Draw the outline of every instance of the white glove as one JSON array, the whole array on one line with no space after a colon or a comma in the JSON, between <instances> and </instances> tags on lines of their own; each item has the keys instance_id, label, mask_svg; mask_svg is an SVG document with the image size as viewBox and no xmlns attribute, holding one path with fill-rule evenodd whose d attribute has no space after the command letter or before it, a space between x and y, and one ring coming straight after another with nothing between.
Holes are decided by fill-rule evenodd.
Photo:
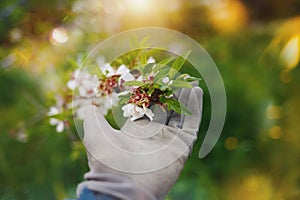
<instances>
[{"instance_id":1,"label":"white glove","mask_svg":"<svg viewBox=\"0 0 300 200\"><path fill-rule=\"evenodd\" d=\"M128 120L121 130L116 130L111 127L97 108L92 106L88 108L85 114L84 125L84 134L83 142L87 152L90 170L85 176L86 181L80 184L77 189L77 195L79 196L83 188L87 188L93 191L108 194L119 199L133 200L152 199L163 199L171 188L175 183L191 151L193 144L197 138L197 134L202 114L202 98L203 92L198 86L191 89L184 88L179 92L178 99L192 111L192 115L188 116L181 115L174 112L169 116L169 120L162 123L163 119L163 113L156 113L154 120L151 122L147 119L143 119L133 122Z\"/></svg>"}]
</instances>

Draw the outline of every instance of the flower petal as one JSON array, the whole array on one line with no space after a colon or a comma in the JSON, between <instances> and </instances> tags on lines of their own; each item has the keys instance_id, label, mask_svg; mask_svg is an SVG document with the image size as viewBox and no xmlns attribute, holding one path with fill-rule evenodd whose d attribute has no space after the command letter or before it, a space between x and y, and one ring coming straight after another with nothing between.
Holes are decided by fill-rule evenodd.
<instances>
[{"instance_id":1,"label":"flower petal","mask_svg":"<svg viewBox=\"0 0 300 200\"><path fill-rule=\"evenodd\" d=\"M153 57L149 57L149 60L148 58L147 64L151 63L155 63L155 59Z\"/></svg>"},{"instance_id":2,"label":"flower petal","mask_svg":"<svg viewBox=\"0 0 300 200\"><path fill-rule=\"evenodd\" d=\"M135 107L133 107L133 111L132 115L131 120L134 121L138 119L143 117L144 116L144 112L143 108L140 107L135 105L136 104L131 104Z\"/></svg>"},{"instance_id":3,"label":"flower petal","mask_svg":"<svg viewBox=\"0 0 300 200\"><path fill-rule=\"evenodd\" d=\"M73 72L72 77L74 79L75 79L79 76L80 72L80 71L81 70L77 69Z\"/></svg>"},{"instance_id":4,"label":"flower petal","mask_svg":"<svg viewBox=\"0 0 300 200\"><path fill-rule=\"evenodd\" d=\"M122 105L123 115L124 117L128 117L132 116L132 115L134 112L134 104L127 104L123 106Z\"/></svg>"},{"instance_id":5,"label":"flower petal","mask_svg":"<svg viewBox=\"0 0 300 200\"><path fill-rule=\"evenodd\" d=\"M169 77L164 77L162 80L163 83L166 84L169 82Z\"/></svg>"},{"instance_id":6,"label":"flower petal","mask_svg":"<svg viewBox=\"0 0 300 200\"><path fill-rule=\"evenodd\" d=\"M123 80L126 82L129 81L133 81L135 79L133 75L132 74L128 72L129 73L126 73L120 76L119 83L120 85L120 81Z\"/></svg>"},{"instance_id":7,"label":"flower petal","mask_svg":"<svg viewBox=\"0 0 300 200\"><path fill-rule=\"evenodd\" d=\"M107 63L101 66L100 67L100 71L101 69L102 73L108 77L110 77L114 75L115 74L113 69L110 64Z\"/></svg>"},{"instance_id":8,"label":"flower petal","mask_svg":"<svg viewBox=\"0 0 300 200\"><path fill-rule=\"evenodd\" d=\"M143 82L143 78L144 77L140 76L135 80L138 81Z\"/></svg>"},{"instance_id":9,"label":"flower petal","mask_svg":"<svg viewBox=\"0 0 300 200\"><path fill-rule=\"evenodd\" d=\"M90 80L83 80L82 82L82 86L86 88L87 90L91 90L92 88L92 90L96 88L97 87L97 83Z\"/></svg>"},{"instance_id":10,"label":"flower petal","mask_svg":"<svg viewBox=\"0 0 300 200\"><path fill-rule=\"evenodd\" d=\"M130 73L128 72L130 71L124 64L120 66L117 70L115 74L118 75L122 75L126 73Z\"/></svg>"},{"instance_id":11,"label":"flower petal","mask_svg":"<svg viewBox=\"0 0 300 200\"><path fill-rule=\"evenodd\" d=\"M87 92L86 88L85 88L81 86L78 88L78 89L80 96L85 97L87 96Z\"/></svg>"},{"instance_id":12,"label":"flower petal","mask_svg":"<svg viewBox=\"0 0 300 200\"><path fill-rule=\"evenodd\" d=\"M53 106L51 108L50 106L49 112L47 114L48 116L52 116L60 113L59 112L59 111L57 107Z\"/></svg>"},{"instance_id":13,"label":"flower petal","mask_svg":"<svg viewBox=\"0 0 300 200\"><path fill-rule=\"evenodd\" d=\"M56 131L59 133L63 131L64 129L64 122L63 121L59 121L58 125L57 123Z\"/></svg>"},{"instance_id":14,"label":"flower petal","mask_svg":"<svg viewBox=\"0 0 300 200\"><path fill-rule=\"evenodd\" d=\"M74 90L77 86L77 82L74 80L69 80L67 83L67 87L72 90Z\"/></svg>"},{"instance_id":15,"label":"flower petal","mask_svg":"<svg viewBox=\"0 0 300 200\"><path fill-rule=\"evenodd\" d=\"M153 112L152 111L152 110L147 108L144 112L147 117L152 121L154 116Z\"/></svg>"},{"instance_id":16,"label":"flower petal","mask_svg":"<svg viewBox=\"0 0 300 200\"><path fill-rule=\"evenodd\" d=\"M59 122L59 120L55 118L50 118L49 120L49 124L53 126L58 124Z\"/></svg>"},{"instance_id":17,"label":"flower petal","mask_svg":"<svg viewBox=\"0 0 300 200\"><path fill-rule=\"evenodd\" d=\"M134 121L138 119L143 117L144 115L144 113L139 113L137 112L133 114L131 118L131 121Z\"/></svg>"}]
</instances>

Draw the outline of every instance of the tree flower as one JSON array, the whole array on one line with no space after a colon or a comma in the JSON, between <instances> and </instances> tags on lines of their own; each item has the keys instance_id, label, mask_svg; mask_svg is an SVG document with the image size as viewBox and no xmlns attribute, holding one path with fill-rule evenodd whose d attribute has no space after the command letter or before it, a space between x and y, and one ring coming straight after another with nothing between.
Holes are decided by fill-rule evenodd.
<instances>
[{"instance_id":1,"label":"tree flower","mask_svg":"<svg viewBox=\"0 0 300 200\"><path fill-rule=\"evenodd\" d=\"M148 94L143 91L142 91L138 88L134 89L133 88L133 92L128 102L128 103L132 103L137 105L141 107L145 107L147 108L149 106L151 98Z\"/></svg>"},{"instance_id":2,"label":"tree flower","mask_svg":"<svg viewBox=\"0 0 300 200\"><path fill-rule=\"evenodd\" d=\"M148 58L147 63L147 64L151 63L155 63L156 62L154 58L152 56Z\"/></svg>"},{"instance_id":3,"label":"tree flower","mask_svg":"<svg viewBox=\"0 0 300 200\"><path fill-rule=\"evenodd\" d=\"M131 117L131 121L134 121L138 119L143 117L145 115L152 121L154 116L153 112L148 108L144 107L142 108L132 103L131 103L124 105L122 108L123 112L123 116L126 117Z\"/></svg>"},{"instance_id":4,"label":"tree flower","mask_svg":"<svg viewBox=\"0 0 300 200\"><path fill-rule=\"evenodd\" d=\"M116 71L110 64L107 63L101 66L100 67L101 72L105 75L106 78L113 77L119 77L119 79L122 79L126 81L132 80L135 78L130 74L130 70L124 65L119 66Z\"/></svg>"},{"instance_id":5,"label":"tree flower","mask_svg":"<svg viewBox=\"0 0 300 200\"><path fill-rule=\"evenodd\" d=\"M54 116L62 113L63 112L61 99L59 98L57 98L57 105L55 106L50 107L49 112L46 114L49 116ZM61 132L63 131L65 126L64 127L65 122L62 120L58 119L54 117L51 117L49 120L50 125L55 126L56 126L56 130L57 132Z\"/></svg>"},{"instance_id":6,"label":"tree flower","mask_svg":"<svg viewBox=\"0 0 300 200\"><path fill-rule=\"evenodd\" d=\"M99 83L98 77L95 75L93 76L89 73L85 71L75 70L75 71L72 76L72 79L67 82L67 85L69 89L74 90L77 88L78 88L79 95L83 97L92 97L96 94L96 90L97 86Z\"/></svg>"},{"instance_id":7,"label":"tree flower","mask_svg":"<svg viewBox=\"0 0 300 200\"><path fill-rule=\"evenodd\" d=\"M121 65L117 70L113 69L113 67L109 64L107 63L101 66L100 65L100 69L103 75L104 75L100 81L100 83L98 87L98 94L104 96L108 94L111 94L113 91L118 85L121 86L124 82L134 80L134 76L130 73L130 71L125 65Z\"/></svg>"},{"instance_id":8,"label":"tree flower","mask_svg":"<svg viewBox=\"0 0 300 200\"><path fill-rule=\"evenodd\" d=\"M56 131L59 133L63 131L64 129L64 122L65 121L54 118L50 118L49 123L51 124L49 125L56 126Z\"/></svg>"}]
</instances>

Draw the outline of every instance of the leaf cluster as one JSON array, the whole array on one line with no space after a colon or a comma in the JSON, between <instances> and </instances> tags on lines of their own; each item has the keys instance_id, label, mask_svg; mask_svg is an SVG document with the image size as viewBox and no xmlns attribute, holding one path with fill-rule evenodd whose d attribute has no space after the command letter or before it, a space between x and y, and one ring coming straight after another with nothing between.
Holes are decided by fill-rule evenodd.
<instances>
[{"instance_id":1,"label":"leaf cluster","mask_svg":"<svg viewBox=\"0 0 300 200\"><path fill-rule=\"evenodd\" d=\"M190 82L195 81L200 79L198 78L189 76L188 74L180 74L179 72L183 66L191 52L190 50L177 58L173 56L164 59L157 63L148 63L147 55L143 53L139 54L139 58L138 63L136 67L131 70L136 70L141 77L142 75L142 81L135 80L133 81L128 81L123 84L124 86L135 87L137 91L147 93L151 100L151 103L158 104L167 107L168 110L173 110L179 114L190 115L191 111L176 99L175 94L174 96L175 91L184 88L192 88ZM130 93L125 95L120 96L121 100L120 103L123 104L127 103L134 93Z\"/></svg>"}]
</instances>

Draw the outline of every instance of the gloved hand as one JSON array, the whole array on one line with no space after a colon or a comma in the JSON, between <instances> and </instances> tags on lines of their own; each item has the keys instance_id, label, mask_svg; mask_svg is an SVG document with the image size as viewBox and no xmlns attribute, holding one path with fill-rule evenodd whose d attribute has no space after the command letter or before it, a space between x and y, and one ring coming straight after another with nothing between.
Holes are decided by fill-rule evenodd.
<instances>
[{"instance_id":1,"label":"gloved hand","mask_svg":"<svg viewBox=\"0 0 300 200\"><path fill-rule=\"evenodd\" d=\"M84 126L84 134L83 142L87 152L90 170L85 176L86 181L80 184L77 189L78 197L83 188L87 188L93 191L111 195L118 199L135 200L146 200L163 199L171 188L175 183L191 151L193 144L196 140L202 112L202 98L203 92L198 86L191 89L185 88L180 91L177 98L192 111L192 115L188 116L184 116L173 112L166 122L163 113L156 113L153 121L151 123L147 118L132 122L128 120L121 130L116 130L111 127L97 108L92 106L87 109L85 113Z\"/></svg>"}]
</instances>

